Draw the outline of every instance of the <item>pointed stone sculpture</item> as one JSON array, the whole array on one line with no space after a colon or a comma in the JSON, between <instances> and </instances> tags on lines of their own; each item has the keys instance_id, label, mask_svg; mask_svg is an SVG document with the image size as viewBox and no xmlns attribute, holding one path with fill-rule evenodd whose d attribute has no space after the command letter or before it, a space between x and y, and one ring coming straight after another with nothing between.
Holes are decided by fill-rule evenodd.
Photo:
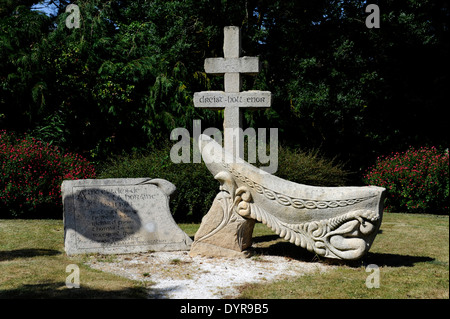
<instances>
[{"instance_id":1,"label":"pointed stone sculpture","mask_svg":"<svg viewBox=\"0 0 450 319\"><path fill-rule=\"evenodd\" d=\"M203 160L212 174L221 184L220 191L214 200L209 212L205 215L190 250L190 256L201 255L205 256L244 257L249 255L247 248L251 247L253 227L256 221L265 224L281 237L320 256L346 260L360 259L370 248L380 226L382 218L385 189L373 186L361 187L317 187L294 183L277 177L257 168L241 159L241 155L231 140L227 142L227 134L225 134L225 149L207 136L200 134L199 145ZM213 68L211 59L205 60L205 69L211 73L225 73L225 92L199 92L194 95L194 106L199 107L212 107L215 102L220 107L225 109L224 127L240 127L240 105L229 101L256 101L256 99L245 100L248 94L259 97L259 101L265 101L259 107L270 107L270 92L249 91L239 92L239 85L226 84L230 81L240 81L239 72L254 73L259 71L257 58L240 58L237 53L227 59L227 48L232 47L229 41L239 41L239 29L235 27L225 27L224 59L217 59L218 66Z\"/></svg>"},{"instance_id":2,"label":"pointed stone sculpture","mask_svg":"<svg viewBox=\"0 0 450 319\"><path fill-rule=\"evenodd\" d=\"M255 219L249 219L247 215L241 210L242 215L236 212L237 207L243 209L246 204L247 194L243 194L238 189L233 177L228 171L220 171L214 177L221 183L220 190L213 202L212 206L209 211L203 218L200 227L195 235L193 244L189 255L193 256L197 255L223 257L246 257L250 255L246 249L250 247L252 243L252 234L255 223ZM238 201L241 206L235 206Z\"/></svg>"}]
</instances>

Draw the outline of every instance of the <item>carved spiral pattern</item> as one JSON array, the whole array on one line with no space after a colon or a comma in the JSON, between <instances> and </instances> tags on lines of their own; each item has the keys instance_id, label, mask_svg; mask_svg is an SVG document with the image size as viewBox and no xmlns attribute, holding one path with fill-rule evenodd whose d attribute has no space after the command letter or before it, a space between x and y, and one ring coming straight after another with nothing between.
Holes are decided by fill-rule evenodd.
<instances>
[{"instance_id":1,"label":"carved spiral pattern","mask_svg":"<svg viewBox=\"0 0 450 319\"><path fill-rule=\"evenodd\" d=\"M267 199L276 201L279 204L283 206L291 206L297 209L321 209L343 207L353 205L372 198L376 196L376 195L358 198L339 200L320 201L316 200L304 199L296 198L276 192L265 187L248 178L248 177L243 175L238 171L234 169L226 163L222 163L224 167L236 177L258 193L262 195Z\"/></svg>"},{"instance_id":2,"label":"carved spiral pattern","mask_svg":"<svg viewBox=\"0 0 450 319\"><path fill-rule=\"evenodd\" d=\"M331 244L329 239L339 227L352 220L358 220L363 225L366 220L370 222L375 222L379 219L379 215L375 212L366 210L360 210L354 211L329 219L298 224L292 224L284 223L274 216L255 204L251 203L250 213L252 218L266 225L281 237L296 245L306 249L319 255L334 258L340 258L341 251Z\"/></svg>"}]
</instances>

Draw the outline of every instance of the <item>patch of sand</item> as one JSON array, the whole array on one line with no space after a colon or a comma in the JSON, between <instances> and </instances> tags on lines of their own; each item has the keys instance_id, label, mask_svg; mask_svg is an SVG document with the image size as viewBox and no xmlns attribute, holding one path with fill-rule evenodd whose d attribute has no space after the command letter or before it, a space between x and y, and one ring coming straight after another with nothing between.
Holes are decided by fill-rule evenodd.
<instances>
[{"instance_id":1,"label":"patch of sand","mask_svg":"<svg viewBox=\"0 0 450 319\"><path fill-rule=\"evenodd\" d=\"M258 283L286 279L299 276L313 272L323 272L334 266L313 262L306 262L279 256L257 256L249 258L222 258L190 257L186 251L178 252L154 252L148 253L116 255L109 261L102 261L102 257L92 256L87 264L92 268L108 272L134 280L154 282L149 289L149 298L190 299L216 299L237 297L239 292L237 288L241 285L248 283Z\"/></svg>"}]
</instances>

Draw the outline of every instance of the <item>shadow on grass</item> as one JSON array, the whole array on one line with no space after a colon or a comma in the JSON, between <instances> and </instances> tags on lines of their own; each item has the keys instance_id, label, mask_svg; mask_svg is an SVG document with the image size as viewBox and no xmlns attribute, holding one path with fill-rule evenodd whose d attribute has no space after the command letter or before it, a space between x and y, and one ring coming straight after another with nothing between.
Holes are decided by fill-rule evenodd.
<instances>
[{"instance_id":1,"label":"shadow on grass","mask_svg":"<svg viewBox=\"0 0 450 319\"><path fill-rule=\"evenodd\" d=\"M30 258L40 256L52 256L56 255L61 254L61 252L56 250L48 249L31 248L29 249L21 249L6 251L0 251L0 262L3 261L13 260L19 258Z\"/></svg>"},{"instance_id":2,"label":"shadow on grass","mask_svg":"<svg viewBox=\"0 0 450 319\"><path fill-rule=\"evenodd\" d=\"M139 298L147 298L147 290L142 287L136 287L117 290L111 290L109 291L93 289L86 287L74 288L70 289L66 287L65 283L39 283L41 284L23 285L15 289L4 290L0 290L0 299L42 299L46 298L57 299L114 299L118 298L122 299Z\"/></svg>"},{"instance_id":3,"label":"shadow on grass","mask_svg":"<svg viewBox=\"0 0 450 319\"><path fill-rule=\"evenodd\" d=\"M252 239L254 243L273 241L281 238L277 235L263 235L265 236L261 236L255 237Z\"/></svg>"},{"instance_id":4,"label":"shadow on grass","mask_svg":"<svg viewBox=\"0 0 450 319\"><path fill-rule=\"evenodd\" d=\"M394 254L384 253L371 253L370 250L363 259L365 263L370 264L376 264L377 266L400 267L413 267L416 263L425 262L430 262L436 260L430 257L424 256L415 256Z\"/></svg>"},{"instance_id":5,"label":"shadow on grass","mask_svg":"<svg viewBox=\"0 0 450 319\"><path fill-rule=\"evenodd\" d=\"M279 256L306 262L318 261L318 258L316 254L312 253L307 250L297 246L289 242L285 241L278 241L266 247L256 247L252 248L253 253L257 255L264 255ZM254 237L254 243L260 243L270 241L277 239L283 240L276 236L269 235L267 236Z\"/></svg>"},{"instance_id":6,"label":"shadow on grass","mask_svg":"<svg viewBox=\"0 0 450 319\"><path fill-rule=\"evenodd\" d=\"M315 254L284 240L280 241L275 241L281 239L276 235L267 235L253 238L254 244L268 242L268 247L257 247L253 248L253 253L263 255L281 256L307 262L323 262L328 264L341 265L346 265L352 267L358 267L369 264L375 264L381 267L383 266L392 267L412 267L417 263L434 261L436 259L425 256L415 256L384 253L372 253L369 251L362 259L353 261L346 260L342 260L320 257ZM269 245L270 240L275 242L273 244Z\"/></svg>"}]
</instances>

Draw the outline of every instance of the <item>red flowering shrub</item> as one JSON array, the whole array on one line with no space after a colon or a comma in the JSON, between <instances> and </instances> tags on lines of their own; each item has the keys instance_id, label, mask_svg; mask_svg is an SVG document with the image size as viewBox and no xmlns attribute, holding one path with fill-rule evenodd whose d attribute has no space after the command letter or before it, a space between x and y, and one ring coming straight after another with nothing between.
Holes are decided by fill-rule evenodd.
<instances>
[{"instance_id":1,"label":"red flowering shrub","mask_svg":"<svg viewBox=\"0 0 450 319\"><path fill-rule=\"evenodd\" d=\"M95 172L93 166L84 158L76 154L69 153L65 154L56 147L28 136L21 138L0 129L0 215L7 215L18 216L25 213L37 214L41 217L45 216L45 212L36 212L40 210L53 210L62 206L61 195L61 181L68 179L95 178Z\"/></svg>"},{"instance_id":2,"label":"red flowering shrub","mask_svg":"<svg viewBox=\"0 0 450 319\"><path fill-rule=\"evenodd\" d=\"M375 165L368 169L364 179L367 184L385 187L388 192L386 204L388 209L405 212L420 212L435 213L448 212L449 202L449 155L448 151L441 153L434 147L429 148L423 147L419 149L411 148L402 153L394 153L389 156L379 157Z\"/></svg>"}]
</instances>

